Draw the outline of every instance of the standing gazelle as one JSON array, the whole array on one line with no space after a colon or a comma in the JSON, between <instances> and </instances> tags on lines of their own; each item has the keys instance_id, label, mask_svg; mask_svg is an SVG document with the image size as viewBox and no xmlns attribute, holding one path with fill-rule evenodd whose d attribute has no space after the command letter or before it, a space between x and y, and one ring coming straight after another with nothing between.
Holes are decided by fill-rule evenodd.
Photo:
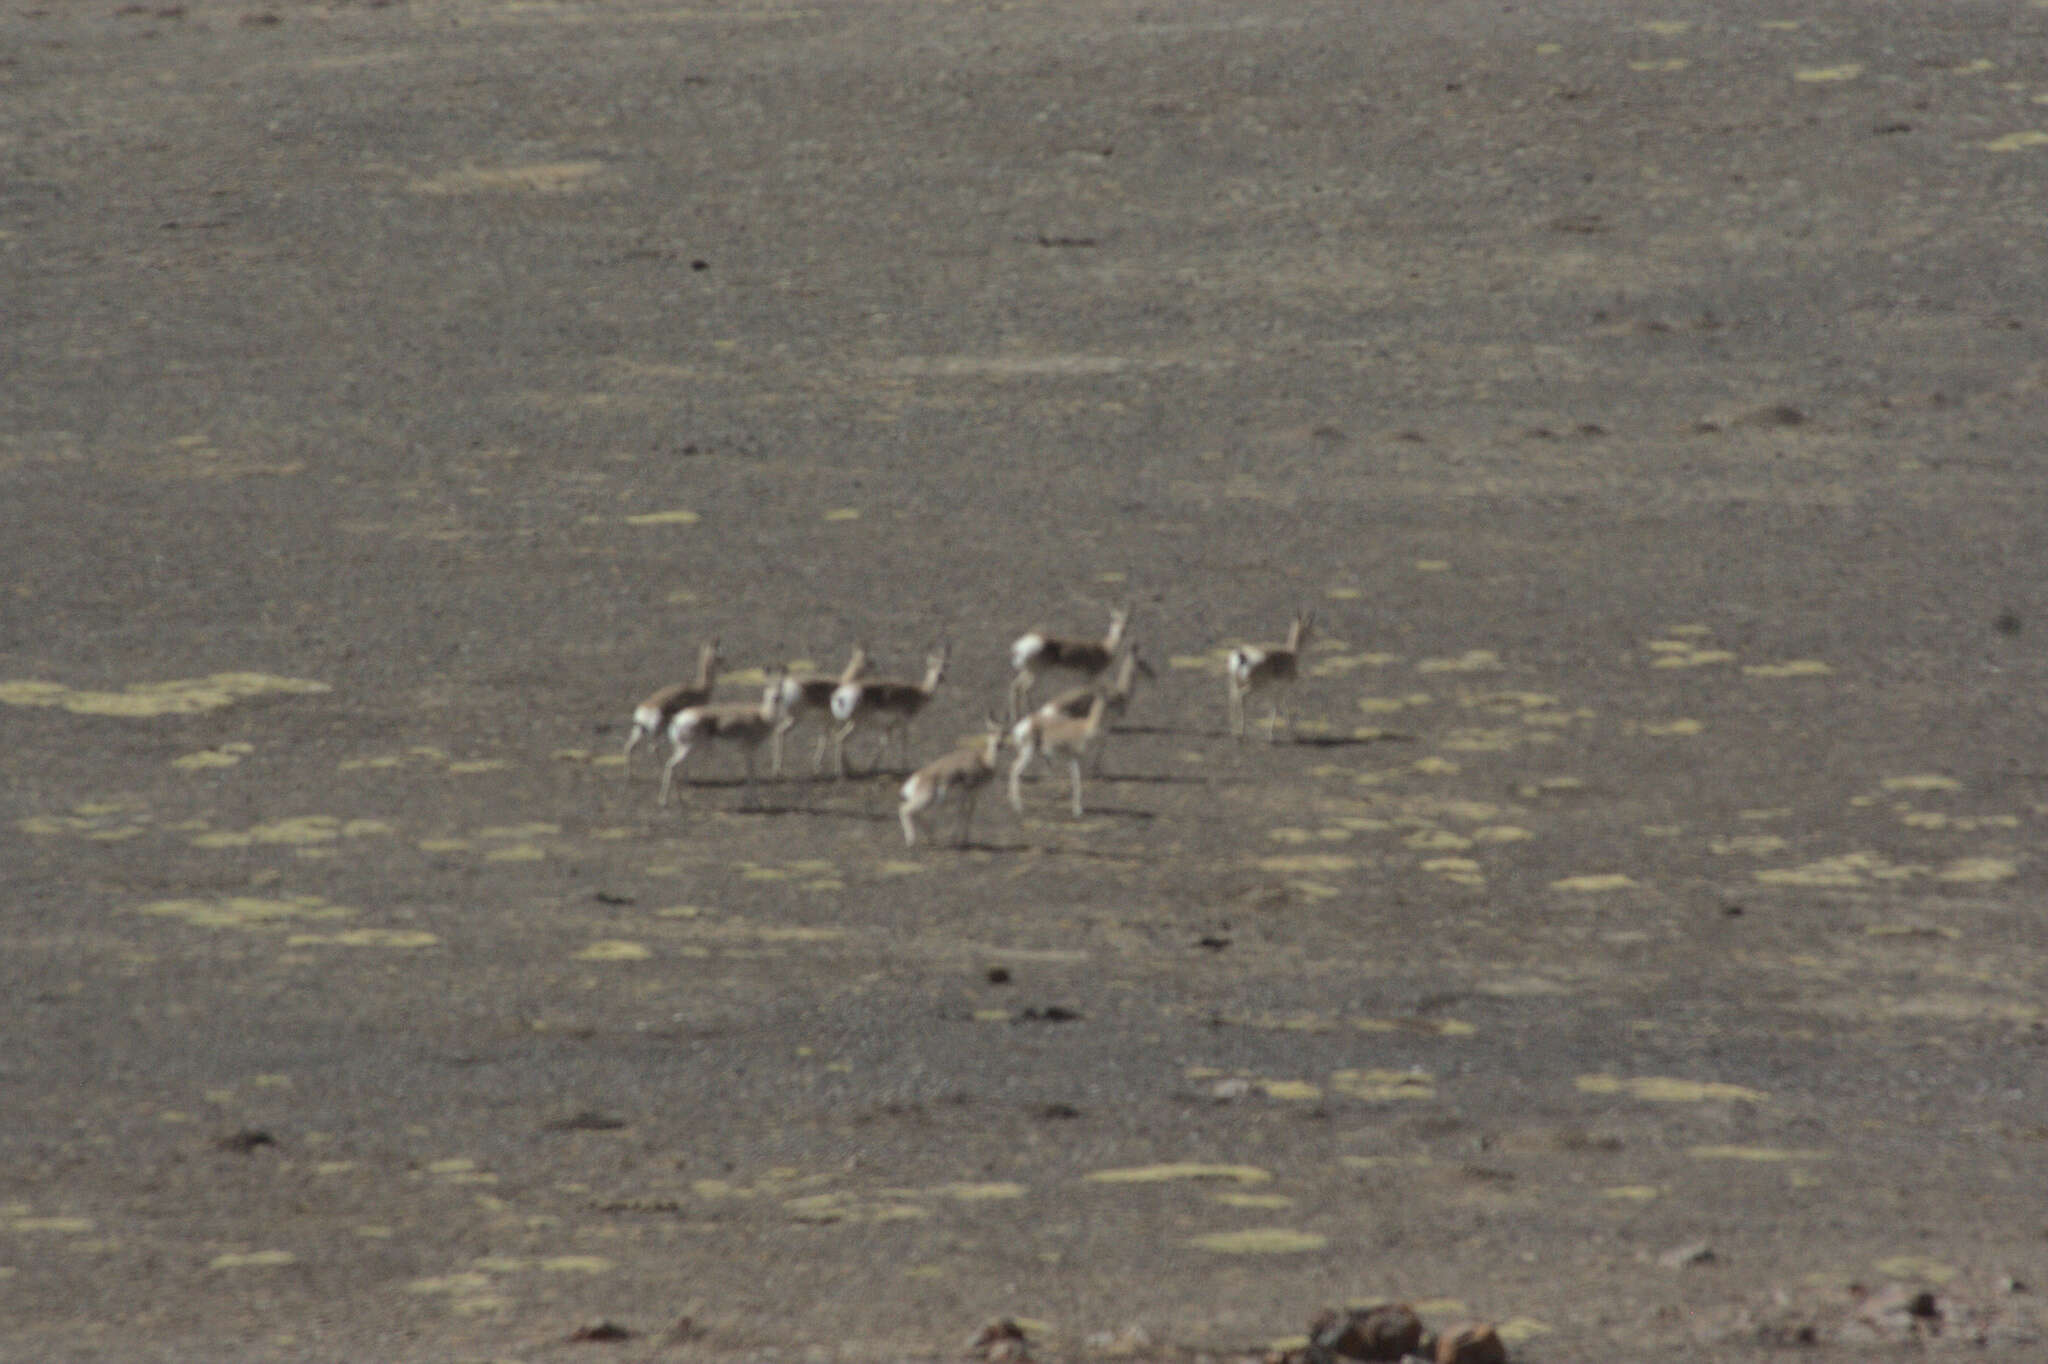
<instances>
[{"instance_id":1,"label":"standing gazelle","mask_svg":"<svg viewBox=\"0 0 2048 1364\"><path fill-rule=\"evenodd\" d=\"M679 683L664 687L645 698L634 711L629 735L624 748L625 773L630 780L630 756L640 740L663 733L678 712L689 707L701 705L709 700L722 659L718 640L714 638L700 647L697 678L692 682Z\"/></svg>"},{"instance_id":2,"label":"standing gazelle","mask_svg":"<svg viewBox=\"0 0 2048 1364\"><path fill-rule=\"evenodd\" d=\"M936 805L951 799L958 803L957 845L965 847L979 790L993 775L996 756L1002 740L1002 727L991 717L987 718L985 735L919 768L902 786L899 816L907 845L917 844L917 821Z\"/></svg>"},{"instance_id":3,"label":"standing gazelle","mask_svg":"<svg viewBox=\"0 0 2048 1364\"><path fill-rule=\"evenodd\" d=\"M1134 644L1125 653L1108 688L1085 686L1071 688L1039 706L1033 714L1048 719L1062 716L1083 720L1099 694L1106 702L1105 728L1120 720L1127 711L1139 676L1156 680L1156 675ZM1099 775L1102 754L1106 745L1098 742L1094 747L1091 775Z\"/></svg>"},{"instance_id":4,"label":"standing gazelle","mask_svg":"<svg viewBox=\"0 0 2048 1364\"><path fill-rule=\"evenodd\" d=\"M902 680L855 680L841 683L834 691L830 704L837 731L839 775L846 776L846 745L856 729L874 727L883 730L882 746L877 751L877 766L885 755L890 733L897 736L906 767L909 761L909 727L928 703L945 675L951 646L944 642L927 657L927 670L921 683Z\"/></svg>"},{"instance_id":5,"label":"standing gazelle","mask_svg":"<svg viewBox=\"0 0 2048 1364\"><path fill-rule=\"evenodd\" d=\"M1231 731L1240 742L1244 739L1247 726L1245 710L1247 698L1254 692L1268 692L1271 709L1268 727L1268 742L1274 742L1284 713L1281 695L1297 681L1300 654L1307 644L1313 627L1314 612L1295 614L1284 645L1241 645L1230 652L1227 666Z\"/></svg>"},{"instance_id":6,"label":"standing gazelle","mask_svg":"<svg viewBox=\"0 0 2048 1364\"><path fill-rule=\"evenodd\" d=\"M1010 694L1010 720L1014 723L1028 709L1029 694L1041 672L1064 671L1079 675L1084 682L1096 678L1110 666L1125 636L1131 615L1127 608L1112 610L1110 626L1101 641L1054 636L1042 628L1036 628L1015 639L1010 652L1014 674Z\"/></svg>"},{"instance_id":7,"label":"standing gazelle","mask_svg":"<svg viewBox=\"0 0 2048 1364\"><path fill-rule=\"evenodd\" d=\"M760 702L752 707L741 703L701 704L678 711L666 731L673 750L664 770L658 804L667 805L671 783L695 747L727 743L740 749L745 762L745 791L750 797L754 789L755 755L761 744L772 736L783 717L780 666L771 670Z\"/></svg>"},{"instance_id":8,"label":"standing gazelle","mask_svg":"<svg viewBox=\"0 0 2048 1364\"><path fill-rule=\"evenodd\" d=\"M783 771L783 748L785 735L807 717L816 717L820 732L813 756L813 776L821 772L827 747L832 743L836 728L831 711L832 696L841 685L862 680L868 672L868 655L864 645L856 643L842 672L836 676L819 673L786 673L780 683L784 716L772 738L772 772L779 777ZM843 773L843 760L839 765Z\"/></svg>"},{"instance_id":9,"label":"standing gazelle","mask_svg":"<svg viewBox=\"0 0 2048 1364\"><path fill-rule=\"evenodd\" d=\"M1061 715L1048 716L1041 710L1016 723L1011 735L1019 750L1009 776L1009 799L1014 811L1022 815L1021 775L1032 760L1042 752L1049 758L1063 757L1069 760L1072 785L1072 812L1077 818L1083 814L1082 791L1082 764L1092 748L1100 742L1109 705L1106 696L1097 693L1084 719Z\"/></svg>"}]
</instances>

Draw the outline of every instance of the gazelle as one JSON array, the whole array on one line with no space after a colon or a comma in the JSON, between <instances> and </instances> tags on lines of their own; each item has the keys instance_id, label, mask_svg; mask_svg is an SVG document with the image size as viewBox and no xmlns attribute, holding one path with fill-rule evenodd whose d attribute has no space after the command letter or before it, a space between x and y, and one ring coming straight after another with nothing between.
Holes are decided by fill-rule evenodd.
<instances>
[{"instance_id":1,"label":"gazelle","mask_svg":"<svg viewBox=\"0 0 2048 1364\"><path fill-rule=\"evenodd\" d=\"M783 771L783 748L785 735L807 717L816 716L820 734L813 755L813 776L821 771L828 746L832 743L836 727L831 716L831 698L839 686L864 679L869 669L868 655L864 645L856 643L842 672L836 676L818 673L786 673L780 683L784 715L772 739L772 772L779 777Z\"/></svg>"},{"instance_id":2,"label":"gazelle","mask_svg":"<svg viewBox=\"0 0 2048 1364\"><path fill-rule=\"evenodd\" d=\"M1078 719L1063 715L1048 717L1042 712L1036 712L1017 723L1011 734L1019 750L1009 776L1009 799L1014 811L1022 815L1021 775L1025 769L1041 752L1049 758L1064 757L1069 761L1072 783L1072 812L1077 818L1083 814L1082 793L1082 764L1092 748L1099 743L1104 729L1108 706L1107 696L1097 693L1085 718Z\"/></svg>"},{"instance_id":3,"label":"gazelle","mask_svg":"<svg viewBox=\"0 0 2048 1364\"><path fill-rule=\"evenodd\" d=\"M1131 615L1127 608L1113 609L1109 629L1100 641L1055 636L1038 627L1016 638L1011 648L1011 661L1014 673L1010 696L1010 720L1015 723L1028 707L1029 694L1041 672L1064 671L1077 674L1085 681L1094 679L1109 667L1124 639Z\"/></svg>"},{"instance_id":4,"label":"gazelle","mask_svg":"<svg viewBox=\"0 0 2048 1364\"><path fill-rule=\"evenodd\" d=\"M668 726L667 734L673 751L664 768L659 804L666 806L672 781L695 747L724 743L739 748L745 760L745 791L750 797L754 787L755 755L761 744L773 735L783 716L780 666L771 671L760 702L752 707L742 703L701 704L678 711Z\"/></svg>"},{"instance_id":5,"label":"gazelle","mask_svg":"<svg viewBox=\"0 0 2048 1364\"><path fill-rule=\"evenodd\" d=\"M1048 719L1060 717L1084 719L1096 696L1101 695L1106 703L1106 728L1121 719L1128 709L1139 675L1156 680L1156 675L1134 644L1126 652L1108 688L1085 686L1071 688L1038 707L1034 714ZM1090 775L1099 774L1104 744L1096 743Z\"/></svg>"},{"instance_id":6,"label":"gazelle","mask_svg":"<svg viewBox=\"0 0 2048 1364\"><path fill-rule=\"evenodd\" d=\"M1299 672L1299 655L1308 643L1313 626L1314 612L1296 613L1284 644L1239 646L1230 652L1227 665L1231 730L1241 742L1246 733L1246 699L1254 692L1267 692L1271 707L1267 741L1274 742L1285 713L1280 694L1296 682Z\"/></svg>"},{"instance_id":7,"label":"gazelle","mask_svg":"<svg viewBox=\"0 0 2048 1364\"><path fill-rule=\"evenodd\" d=\"M664 687L645 698L634 711L629 735L624 750L627 777L630 781L630 756L640 740L663 733L678 712L692 706L702 705L709 700L722 659L718 640L714 638L700 647L697 676L693 682L679 683Z\"/></svg>"},{"instance_id":8,"label":"gazelle","mask_svg":"<svg viewBox=\"0 0 2048 1364\"><path fill-rule=\"evenodd\" d=\"M878 763L885 754L890 733L897 735L906 766L909 760L908 728L929 701L945 675L951 645L943 643L927 657L927 671L921 683L901 680L860 680L841 683L833 693L830 704L832 716L837 726L835 738L839 748L839 774L846 775L845 748L855 729L873 727L883 729L883 742L877 758Z\"/></svg>"},{"instance_id":9,"label":"gazelle","mask_svg":"<svg viewBox=\"0 0 2048 1364\"><path fill-rule=\"evenodd\" d=\"M899 815L907 845L916 845L918 820L935 806L950 799L959 805L957 845L965 846L979 790L993 776L997 752L1002 742L1003 728L991 717L987 718L985 735L919 768L902 786Z\"/></svg>"}]
</instances>

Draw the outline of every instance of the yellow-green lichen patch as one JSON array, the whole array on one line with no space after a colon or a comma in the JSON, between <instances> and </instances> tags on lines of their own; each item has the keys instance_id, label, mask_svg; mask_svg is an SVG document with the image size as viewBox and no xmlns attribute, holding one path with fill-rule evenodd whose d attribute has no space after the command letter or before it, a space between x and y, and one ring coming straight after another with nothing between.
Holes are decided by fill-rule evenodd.
<instances>
[{"instance_id":1,"label":"yellow-green lichen patch","mask_svg":"<svg viewBox=\"0 0 2048 1364\"><path fill-rule=\"evenodd\" d=\"M1600 1197L1612 1201L1641 1203L1651 1201L1660 1196L1660 1191L1656 1186L1646 1185L1623 1185L1605 1187L1599 1191Z\"/></svg>"},{"instance_id":2,"label":"yellow-green lichen patch","mask_svg":"<svg viewBox=\"0 0 2048 1364\"><path fill-rule=\"evenodd\" d=\"M1256 863L1262 870L1283 874L1331 874L1356 869L1359 859L1335 854L1295 854L1259 858Z\"/></svg>"},{"instance_id":3,"label":"yellow-green lichen patch","mask_svg":"<svg viewBox=\"0 0 2048 1364\"><path fill-rule=\"evenodd\" d=\"M1497 654L1492 650L1471 649L1455 657L1418 660L1414 669L1419 673L1466 673L1499 671L1504 666Z\"/></svg>"},{"instance_id":4,"label":"yellow-green lichen patch","mask_svg":"<svg viewBox=\"0 0 2048 1364\"><path fill-rule=\"evenodd\" d=\"M1029 1191L1026 1185L1010 1182L962 1182L939 1185L929 1190L930 1194L963 1202L977 1202L1007 1200L1021 1198Z\"/></svg>"},{"instance_id":5,"label":"yellow-green lichen patch","mask_svg":"<svg viewBox=\"0 0 2048 1364\"><path fill-rule=\"evenodd\" d=\"M1830 83L1854 80L1862 75L1864 68L1861 63L1845 63L1832 66L1797 68L1793 74L1793 80L1803 83Z\"/></svg>"},{"instance_id":6,"label":"yellow-green lichen patch","mask_svg":"<svg viewBox=\"0 0 2048 1364\"><path fill-rule=\"evenodd\" d=\"M1633 878L1621 873L1597 873L1572 876L1558 879L1550 883L1553 890L1569 893L1596 894L1635 888L1638 884Z\"/></svg>"},{"instance_id":7,"label":"yellow-green lichen patch","mask_svg":"<svg viewBox=\"0 0 2048 1364\"><path fill-rule=\"evenodd\" d=\"M1211 1200L1224 1206L1264 1210L1279 1210L1292 1207L1297 1200L1289 1196L1277 1194L1261 1194L1237 1192L1222 1192L1211 1195Z\"/></svg>"},{"instance_id":8,"label":"yellow-green lichen patch","mask_svg":"<svg viewBox=\"0 0 2048 1364\"><path fill-rule=\"evenodd\" d=\"M211 749L202 750L173 759L170 764L175 768L185 771L197 771L229 767L239 764L242 758L254 752L254 745L244 742L233 742Z\"/></svg>"},{"instance_id":9,"label":"yellow-green lichen patch","mask_svg":"<svg viewBox=\"0 0 2048 1364\"><path fill-rule=\"evenodd\" d=\"M1832 666L1821 660L1803 659L1742 666L1743 675L1765 678L1814 677L1832 675Z\"/></svg>"},{"instance_id":10,"label":"yellow-green lichen patch","mask_svg":"<svg viewBox=\"0 0 2048 1364\"><path fill-rule=\"evenodd\" d=\"M1744 835L1729 837L1714 837L1709 840L1709 850L1716 855L1733 855L1766 856L1784 849L1788 842L1782 837L1774 835Z\"/></svg>"},{"instance_id":11,"label":"yellow-green lichen patch","mask_svg":"<svg viewBox=\"0 0 2048 1364\"><path fill-rule=\"evenodd\" d=\"M1966 857L1952 860L1935 872L1935 879L1946 882L1981 883L2010 879L2018 875L2018 866L2010 860L1992 857Z\"/></svg>"},{"instance_id":12,"label":"yellow-green lichen patch","mask_svg":"<svg viewBox=\"0 0 2048 1364\"><path fill-rule=\"evenodd\" d=\"M1268 1227L1207 1234L1191 1238L1188 1244L1196 1248L1216 1253L1246 1255L1291 1254L1318 1251L1327 1247L1327 1236L1294 1229Z\"/></svg>"},{"instance_id":13,"label":"yellow-green lichen patch","mask_svg":"<svg viewBox=\"0 0 2048 1364\"><path fill-rule=\"evenodd\" d=\"M1644 722L1640 727L1643 734L1653 737L1688 737L1697 735L1703 731L1704 723L1696 719L1682 717L1664 721Z\"/></svg>"},{"instance_id":14,"label":"yellow-green lichen patch","mask_svg":"<svg viewBox=\"0 0 2048 1364\"><path fill-rule=\"evenodd\" d=\"M25 1205L7 1205L20 1211L9 1214L0 1209L0 1230L22 1233L44 1233L72 1235L89 1233L95 1229L95 1223L91 1218L66 1216L29 1216Z\"/></svg>"},{"instance_id":15,"label":"yellow-green lichen patch","mask_svg":"<svg viewBox=\"0 0 2048 1364\"><path fill-rule=\"evenodd\" d=\"M1334 654L1320 659L1307 670L1312 677L1339 676L1360 668L1375 668L1387 666L1399 660L1397 655L1381 652L1366 652L1355 654Z\"/></svg>"},{"instance_id":16,"label":"yellow-green lichen patch","mask_svg":"<svg viewBox=\"0 0 2048 1364\"><path fill-rule=\"evenodd\" d=\"M1880 783L1882 789L1887 792L1912 792L1917 793L1940 792L1952 792L1960 789L1961 783L1955 778L1940 774L1923 773L1887 778Z\"/></svg>"},{"instance_id":17,"label":"yellow-green lichen patch","mask_svg":"<svg viewBox=\"0 0 2048 1364\"><path fill-rule=\"evenodd\" d=\"M590 962L618 962L647 960L653 955L650 949L641 943L624 940L599 940L589 944L574 954L574 960Z\"/></svg>"},{"instance_id":18,"label":"yellow-green lichen patch","mask_svg":"<svg viewBox=\"0 0 2048 1364\"><path fill-rule=\"evenodd\" d=\"M1733 652L1719 649L1704 649L1683 640L1655 640L1647 642L1644 648L1655 655L1651 661L1651 667L1663 669L1693 668L1733 662L1738 657Z\"/></svg>"},{"instance_id":19,"label":"yellow-green lichen patch","mask_svg":"<svg viewBox=\"0 0 2048 1364\"><path fill-rule=\"evenodd\" d=\"M1356 704L1362 712L1376 715L1397 713L1404 710L1432 704L1435 698L1427 693L1415 692L1397 696L1363 696L1358 698Z\"/></svg>"},{"instance_id":20,"label":"yellow-green lichen patch","mask_svg":"<svg viewBox=\"0 0 2048 1364\"><path fill-rule=\"evenodd\" d=\"M2048 131L2034 130L2024 130L2003 135L1980 144L1984 150L2001 153L2008 153L2036 147L2048 146Z\"/></svg>"},{"instance_id":21,"label":"yellow-green lichen patch","mask_svg":"<svg viewBox=\"0 0 2048 1364\"><path fill-rule=\"evenodd\" d=\"M207 1266L211 1270L270 1268L286 1266L296 1263L297 1255L283 1250L261 1250L252 1252L226 1253L214 1257Z\"/></svg>"},{"instance_id":22,"label":"yellow-green lichen patch","mask_svg":"<svg viewBox=\"0 0 2048 1364\"><path fill-rule=\"evenodd\" d=\"M1432 1100L1437 1096L1433 1078L1424 1072L1411 1070L1369 1069L1348 1069L1336 1071L1330 1076L1329 1087L1333 1092L1352 1098L1372 1102Z\"/></svg>"},{"instance_id":23,"label":"yellow-green lichen patch","mask_svg":"<svg viewBox=\"0 0 2048 1364\"><path fill-rule=\"evenodd\" d=\"M1607 1074L1592 1074L1576 1077L1575 1086L1580 1092L1591 1094L1622 1094L1645 1101L1670 1102L1745 1101L1755 1103L1767 1102L1768 1096L1759 1091L1728 1083L1694 1081L1669 1077L1643 1077L1625 1078Z\"/></svg>"},{"instance_id":24,"label":"yellow-green lichen patch","mask_svg":"<svg viewBox=\"0 0 2048 1364\"><path fill-rule=\"evenodd\" d=\"M1378 1033L1406 1032L1446 1037L1464 1037L1476 1034L1476 1026L1468 1022L1450 1019L1431 1019L1414 1017L1390 1019L1369 1017L1352 1017L1345 1020L1349 1025L1362 1031Z\"/></svg>"},{"instance_id":25,"label":"yellow-green lichen patch","mask_svg":"<svg viewBox=\"0 0 2048 1364\"><path fill-rule=\"evenodd\" d=\"M271 845L303 846L326 843L348 838L391 835L397 830L390 821L379 819L345 819L329 815L308 815L277 820L240 830L216 830L198 834L190 841L194 847L216 849Z\"/></svg>"},{"instance_id":26,"label":"yellow-green lichen patch","mask_svg":"<svg viewBox=\"0 0 2048 1364\"><path fill-rule=\"evenodd\" d=\"M1855 887L1872 881L1883 882L1899 881L1929 875L1931 868L1916 864L1894 864L1876 852L1858 851L1821 859L1797 867L1760 870L1752 874L1760 883L1809 887Z\"/></svg>"},{"instance_id":27,"label":"yellow-green lichen patch","mask_svg":"<svg viewBox=\"0 0 2048 1364\"><path fill-rule=\"evenodd\" d=\"M614 1261L605 1257L593 1255L562 1255L541 1258L536 1266L541 1272L548 1273L594 1275L610 1272L615 1266Z\"/></svg>"},{"instance_id":28,"label":"yellow-green lichen patch","mask_svg":"<svg viewBox=\"0 0 2048 1364\"><path fill-rule=\"evenodd\" d=\"M1828 1159L1831 1153L1821 1150L1802 1148L1783 1148L1743 1145L1699 1145L1687 1148L1687 1156L1699 1160L1719 1160L1760 1163L1775 1163L1819 1160Z\"/></svg>"},{"instance_id":29,"label":"yellow-green lichen patch","mask_svg":"<svg viewBox=\"0 0 2048 1364\"><path fill-rule=\"evenodd\" d=\"M664 526L696 524L700 518L696 511L687 509L670 510L629 515L624 518L625 524L632 526Z\"/></svg>"},{"instance_id":30,"label":"yellow-green lichen patch","mask_svg":"<svg viewBox=\"0 0 2048 1364\"><path fill-rule=\"evenodd\" d=\"M427 931L371 928L359 928L332 934L294 934L287 939L286 946L330 945L352 947L373 947L393 949L415 949L436 945L439 941L437 935Z\"/></svg>"},{"instance_id":31,"label":"yellow-green lichen patch","mask_svg":"<svg viewBox=\"0 0 2048 1364\"><path fill-rule=\"evenodd\" d=\"M151 916L177 919L196 927L221 929L258 930L287 922L308 921L329 921L351 918L356 910L330 904L319 896L299 895L279 898L237 896L210 900L188 899L157 901L139 907L136 912Z\"/></svg>"},{"instance_id":32,"label":"yellow-green lichen patch","mask_svg":"<svg viewBox=\"0 0 2048 1364\"><path fill-rule=\"evenodd\" d=\"M121 692L76 690L62 684L34 681L0 682L0 704L31 706L56 706L75 713L126 718L147 718L170 715L192 715L221 708L243 699L272 692L298 695L324 693L332 689L326 683L250 672L227 672L201 678L131 685Z\"/></svg>"},{"instance_id":33,"label":"yellow-green lichen patch","mask_svg":"<svg viewBox=\"0 0 2048 1364\"><path fill-rule=\"evenodd\" d=\"M1140 1184L1187 1180L1226 1180L1241 1184L1257 1184L1270 1182L1273 1177L1269 1171L1252 1166L1181 1162L1132 1167L1120 1167L1093 1171L1083 1176L1086 1182L1112 1184Z\"/></svg>"}]
</instances>

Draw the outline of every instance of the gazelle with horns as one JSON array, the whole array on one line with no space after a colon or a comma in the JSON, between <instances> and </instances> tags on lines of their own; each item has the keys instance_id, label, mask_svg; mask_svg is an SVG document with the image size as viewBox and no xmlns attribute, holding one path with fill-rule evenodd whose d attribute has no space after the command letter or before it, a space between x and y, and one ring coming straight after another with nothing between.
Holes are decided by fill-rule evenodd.
<instances>
[{"instance_id":1,"label":"gazelle with horns","mask_svg":"<svg viewBox=\"0 0 2048 1364\"><path fill-rule=\"evenodd\" d=\"M833 743L837 727L831 713L831 699L840 686L863 679L868 673L868 654L864 645L856 643L842 672L836 676L822 673L785 673L780 682L784 715L772 740L772 772L779 777L783 771L783 748L785 735L807 717L815 717L820 730L813 757L813 776L821 771L828 746ZM843 757L838 766L843 775Z\"/></svg>"},{"instance_id":2,"label":"gazelle with horns","mask_svg":"<svg viewBox=\"0 0 2048 1364\"><path fill-rule=\"evenodd\" d=\"M1062 717L1084 719L1099 694L1106 703L1105 729L1113 726L1127 712L1139 676L1154 680L1157 676L1133 643L1117 666L1115 676L1107 687L1085 686L1071 688L1039 706L1033 715L1047 719ZM1105 744L1098 742L1093 746L1092 774L1099 774Z\"/></svg>"},{"instance_id":3,"label":"gazelle with horns","mask_svg":"<svg viewBox=\"0 0 2048 1364\"><path fill-rule=\"evenodd\" d=\"M723 743L740 749L745 762L745 792L750 797L754 790L755 756L762 743L770 739L783 718L782 670L779 665L770 672L760 703L752 707L742 703L702 704L677 711L666 731L673 750L663 772L659 804L666 806L673 779L695 748Z\"/></svg>"},{"instance_id":4,"label":"gazelle with horns","mask_svg":"<svg viewBox=\"0 0 2048 1364\"><path fill-rule=\"evenodd\" d=\"M714 638L700 647L697 678L693 681L673 684L648 695L635 709L624 751L626 776L630 779L631 755L640 740L664 733L676 714L681 710L706 703L710 698L717 673L722 663L718 640Z\"/></svg>"},{"instance_id":5,"label":"gazelle with horns","mask_svg":"<svg viewBox=\"0 0 2048 1364\"><path fill-rule=\"evenodd\" d=\"M1014 723L1028 708L1029 694L1040 673L1062 671L1078 675L1084 682L1094 679L1109 668L1124 640L1131 617L1127 607L1112 610L1110 626L1101 640L1060 637L1038 627L1016 638L1011 648L1011 662L1014 673L1010 696L1010 719Z\"/></svg>"},{"instance_id":6,"label":"gazelle with horns","mask_svg":"<svg viewBox=\"0 0 2048 1364\"><path fill-rule=\"evenodd\" d=\"M1082 765L1092 749L1101 742L1108 709L1107 696L1096 694L1084 719L1036 712L1017 723L1011 735L1019 751L1009 774L1008 792L1011 805L1020 816L1023 812L1021 777L1025 768L1042 752L1048 759L1064 757L1069 761L1072 785L1072 814L1078 818L1084 813L1082 799Z\"/></svg>"},{"instance_id":7,"label":"gazelle with horns","mask_svg":"<svg viewBox=\"0 0 2048 1364\"><path fill-rule=\"evenodd\" d=\"M921 683L904 680L855 680L841 683L834 691L830 703L839 751L839 775L846 775L845 749L850 738L858 728L877 728L883 731L882 748L878 750L877 763L885 756L890 734L896 735L906 767L909 760L909 728L936 691L945 674L951 645L943 643L927 657L927 670Z\"/></svg>"},{"instance_id":8,"label":"gazelle with horns","mask_svg":"<svg viewBox=\"0 0 2048 1364\"><path fill-rule=\"evenodd\" d=\"M1227 665L1231 731L1242 742L1246 732L1246 701L1253 693L1266 692L1271 707L1267 739L1272 743L1285 716L1281 695L1298 680L1300 655L1309 641L1315 616L1312 611L1295 615L1284 644L1238 646L1229 653Z\"/></svg>"}]
</instances>

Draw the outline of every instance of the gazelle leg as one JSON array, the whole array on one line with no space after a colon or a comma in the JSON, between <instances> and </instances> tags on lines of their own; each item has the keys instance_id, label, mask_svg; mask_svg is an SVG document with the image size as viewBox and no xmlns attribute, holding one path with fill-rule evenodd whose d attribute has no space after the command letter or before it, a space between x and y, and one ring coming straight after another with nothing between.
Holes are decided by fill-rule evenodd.
<instances>
[{"instance_id":1,"label":"gazelle leg","mask_svg":"<svg viewBox=\"0 0 2048 1364\"><path fill-rule=\"evenodd\" d=\"M1035 746L1028 738L1021 747L1012 767L1009 779L1009 801L1015 811L1020 817L1023 813L1023 804L1021 792L1021 778L1023 770L1028 766L1036 755Z\"/></svg>"},{"instance_id":2,"label":"gazelle leg","mask_svg":"<svg viewBox=\"0 0 2048 1364\"><path fill-rule=\"evenodd\" d=\"M677 771L686 759L691 749L691 745L683 744L676 747L664 768L658 805L666 807L673 779Z\"/></svg>"}]
</instances>

